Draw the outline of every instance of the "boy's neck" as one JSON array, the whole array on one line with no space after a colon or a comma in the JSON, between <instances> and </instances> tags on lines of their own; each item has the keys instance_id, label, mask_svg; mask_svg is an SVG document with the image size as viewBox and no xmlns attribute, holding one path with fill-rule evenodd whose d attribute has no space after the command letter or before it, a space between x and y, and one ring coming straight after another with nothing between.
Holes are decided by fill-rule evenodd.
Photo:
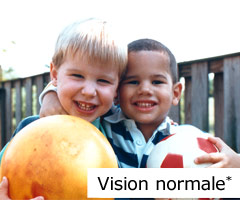
<instances>
[{"instance_id":1,"label":"boy's neck","mask_svg":"<svg viewBox=\"0 0 240 200\"><path fill-rule=\"evenodd\" d=\"M153 125L136 123L136 124L138 128L142 133L144 137L146 142L151 138L154 132L162 122L158 123L160 124Z\"/></svg>"}]
</instances>

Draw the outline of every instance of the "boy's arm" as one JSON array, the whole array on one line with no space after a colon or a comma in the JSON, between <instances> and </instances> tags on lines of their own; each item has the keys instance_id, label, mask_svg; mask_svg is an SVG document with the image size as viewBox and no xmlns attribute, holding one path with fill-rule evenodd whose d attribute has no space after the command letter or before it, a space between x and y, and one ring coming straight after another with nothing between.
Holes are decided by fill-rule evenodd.
<instances>
[{"instance_id":1,"label":"boy's arm","mask_svg":"<svg viewBox=\"0 0 240 200\"><path fill-rule=\"evenodd\" d=\"M238 154L234 151L225 143L220 138L214 137L209 137L208 140L212 143L219 149L219 153L210 153L199 157L195 159L195 163L197 164L204 163L209 163L207 162L214 163L209 167L214 168L240 168L240 155Z\"/></svg>"},{"instance_id":2,"label":"boy's arm","mask_svg":"<svg viewBox=\"0 0 240 200\"><path fill-rule=\"evenodd\" d=\"M39 101L41 105L40 114L39 112L40 117L43 117L51 115L62 114L67 114L67 113L62 106L58 98L56 91L56 87L51 84L51 81L44 89L42 93L41 93L39 97Z\"/></svg>"},{"instance_id":3,"label":"boy's arm","mask_svg":"<svg viewBox=\"0 0 240 200\"><path fill-rule=\"evenodd\" d=\"M61 104L56 93L51 91L47 93L46 93L43 98L42 103L40 110L40 114L39 112L40 117L45 117L51 115L64 114L68 114L64 109Z\"/></svg>"}]
</instances>

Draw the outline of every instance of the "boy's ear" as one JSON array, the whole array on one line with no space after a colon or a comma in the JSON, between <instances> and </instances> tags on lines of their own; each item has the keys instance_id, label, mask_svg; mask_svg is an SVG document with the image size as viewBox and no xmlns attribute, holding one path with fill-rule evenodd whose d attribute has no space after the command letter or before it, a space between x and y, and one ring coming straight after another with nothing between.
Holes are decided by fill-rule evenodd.
<instances>
[{"instance_id":1,"label":"boy's ear","mask_svg":"<svg viewBox=\"0 0 240 200\"><path fill-rule=\"evenodd\" d=\"M177 106L181 97L182 89L182 84L179 82L178 82L174 84L173 89L173 97L172 104L175 106Z\"/></svg>"},{"instance_id":2,"label":"boy's ear","mask_svg":"<svg viewBox=\"0 0 240 200\"><path fill-rule=\"evenodd\" d=\"M55 65L51 62L50 65L50 73L52 84L55 86L57 86L57 76L58 72L57 74L57 69Z\"/></svg>"}]
</instances>

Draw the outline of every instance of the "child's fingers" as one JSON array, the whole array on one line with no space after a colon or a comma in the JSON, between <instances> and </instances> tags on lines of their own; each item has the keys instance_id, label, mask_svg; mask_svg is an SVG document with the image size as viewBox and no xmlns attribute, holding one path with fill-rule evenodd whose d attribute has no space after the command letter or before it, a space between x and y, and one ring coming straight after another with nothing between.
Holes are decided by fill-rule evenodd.
<instances>
[{"instance_id":1,"label":"child's fingers","mask_svg":"<svg viewBox=\"0 0 240 200\"><path fill-rule=\"evenodd\" d=\"M8 181L6 177L3 177L2 182L0 184L0 200L11 200L8 196ZM36 197L30 200L44 200L44 197L40 196L38 197Z\"/></svg>"},{"instance_id":2,"label":"child's fingers","mask_svg":"<svg viewBox=\"0 0 240 200\"><path fill-rule=\"evenodd\" d=\"M197 157L194 161L196 164L209 163L216 163L222 160L222 155L215 153L211 153L207 154Z\"/></svg>"},{"instance_id":3,"label":"child's fingers","mask_svg":"<svg viewBox=\"0 0 240 200\"><path fill-rule=\"evenodd\" d=\"M208 141L209 141L215 145L218 149L220 151L221 151L223 147L223 143L221 139L217 137L208 137Z\"/></svg>"},{"instance_id":4,"label":"child's fingers","mask_svg":"<svg viewBox=\"0 0 240 200\"><path fill-rule=\"evenodd\" d=\"M8 187L8 181L6 177L3 177L2 182L0 184L0 189L3 188Z\"/></svg>"},{"instance_id":5,"label":"child's fingers","mask_svg":"<svg viewBox=\"0 0 240 200\"><path fill-rule=\"evenodd\" d=\"M11 200L8 196L8 181L6 177L3 177L2 182L0 184L0 199L3 200Z\"/></svg>"},{"instance_id":6,"label":"child's fingers","mask_svg":"<svg viewBox=\"0 0 240 200\"><path fill-rule=\"evenodd\" d=\"M210 168L224 168L224 164L222 162L218 162L218 163L213 164L207 167Z\"/></svg>"}]
</instances>

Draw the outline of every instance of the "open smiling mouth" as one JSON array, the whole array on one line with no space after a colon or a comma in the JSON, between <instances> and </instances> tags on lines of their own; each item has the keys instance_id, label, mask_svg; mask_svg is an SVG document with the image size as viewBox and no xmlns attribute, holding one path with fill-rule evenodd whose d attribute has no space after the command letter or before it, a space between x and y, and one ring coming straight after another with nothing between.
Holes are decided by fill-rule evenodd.
<instances>
[{"instance_id":1,"label":"open smiling mouth","mask_svg":"<svg viewBox=\"0 0 240 200\"><path fill-rule=\"evenodd\" d=\"M155 105L157 104L153 102L149 103L151 102L137 102L133 104L137 106L137 107L144 108L149 108L154 106Z\"/></svg>"},{"instance_id":2,"label":"open smiling mouth","mask_svg":"<svg viewBox=\"0 0 240 200\"><path fill-rule=\"evenodd\" d=\"M76 102L77 105L81 110L86 111L91 111L95 109L97 107L95 105L86 103Z\"/></svg>"}]
</instances>

